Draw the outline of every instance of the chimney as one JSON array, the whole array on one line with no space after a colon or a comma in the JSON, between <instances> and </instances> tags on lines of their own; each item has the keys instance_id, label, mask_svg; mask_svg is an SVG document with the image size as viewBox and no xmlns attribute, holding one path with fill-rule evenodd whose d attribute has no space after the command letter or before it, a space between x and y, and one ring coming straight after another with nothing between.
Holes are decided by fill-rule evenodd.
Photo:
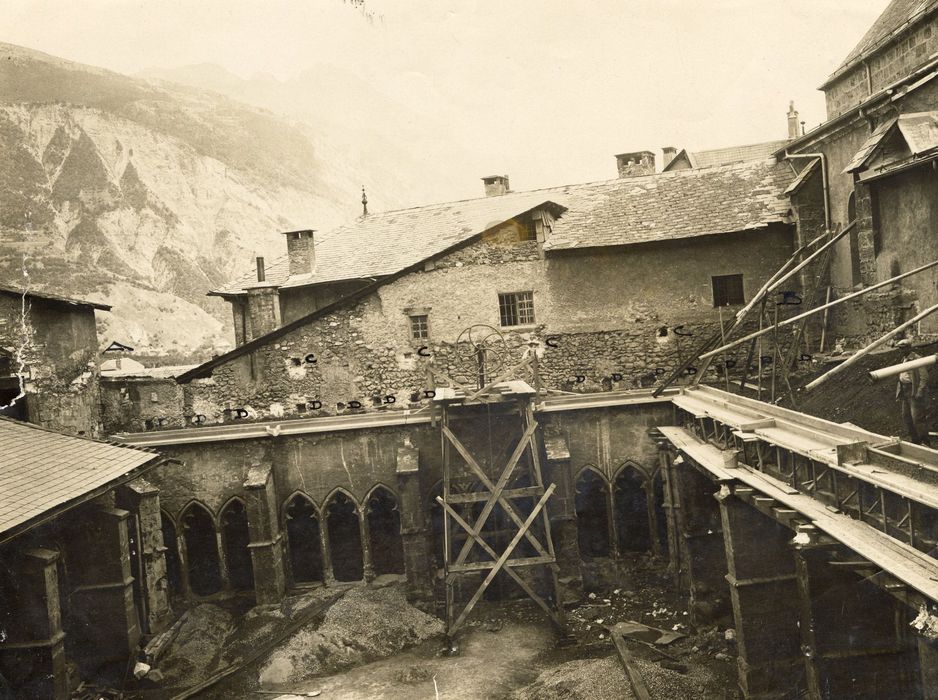
<instances>
[{"instance_id":1,"label":"chimney","mask_svg":"<svg viewBox=\"0 0 938 700\"><path fill-rule=\"evenodd\" d=\"M655 154L649 151L625 153L616 155L618 174L619 178L624 178L655 174Z\"/></svg>"},{"instance_id":2,"label":"chimney","mask_svg":"<svg viewBox=\"0 0 938 700\"><path fill-rule=\"evenodd\" d=\"M482 177L486 197L499 196L509 193L510 189L509 182L509 177L506 175L499 175L495 176Z\"/></svg>"},{"instance_id":3,"label":"chimney","mask_svg":"<svg viewBox=\"0 0 938 700\"><path fill-rule=\"evenodd\" d=\"M256 257L257 282L265 282L265 262L263 257Z\"/></svg>"},{"instance_id":4,"label":"chimney","mask_svg":"<svg viewBox=\"0 0 938 700\"><path fill-rule=\"evenodd\" d=\"M796 139L800 136L799 129L799 113L795 110L793 100L790 103L789 110L787 115L788 123L788 139Z\"/></svg>"},{"instance_id":5,"label":"chimney","mask_svg":"<svg viewBox=\"0 0 938 700\"><path fill-rule=\"evenodd\" d=\"M676 147L670 146L666 146L662 148L663 153L663 157L662 168L667 168L671 161L676 157L677 151Z\"/></svg>"},{"instance_id":6,"label":"chimney","mask_svg":"<svg viewBox=\"0 0 938 700\"><path fill-rule=\"evenodd\" d=\"M287 248L289 263L289 276L308 274L314 272L316 267L314 240L314 230L299 230L285 233L287 240Z\"/></svg>"}]
</instances>

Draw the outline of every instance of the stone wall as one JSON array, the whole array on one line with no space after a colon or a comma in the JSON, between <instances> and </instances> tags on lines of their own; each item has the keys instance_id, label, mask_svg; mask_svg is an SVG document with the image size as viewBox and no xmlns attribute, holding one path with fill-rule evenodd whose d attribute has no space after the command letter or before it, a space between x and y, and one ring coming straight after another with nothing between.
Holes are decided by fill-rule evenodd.
<instances>
[{"instance_id":1,"label":"stone wall","mask_svg":"<svg viewBox=\"0 0 938 700\"><path fill-rule=\"evenodd\" d=\"M26 393L26 416L30 421L51 429L78 435L96 435L100 431L96 333L94 310L48 302L34 297L27 297L27 312L24 320L21 298L4 294L0 298L0 347L11 349L10 372L14 376L5 387L6 403L19 392L15 375L22 379ZM26 367L20 370L21 361Z\"/></svg>"},{"instance_id":2,"label":"stone wall","mask_svg":"<svg viewBox=\"0 0 938 700\"><path fill-rule=\"evenodd\" d=\"M714 275L741 274L748 300L792 253L792 227L778 225L751 232L541 257L537 242L507 240L498 236L472 244L424 265L424 269L388 283L357 302L339 308L213 369L211 377L192 380L185 388L185 415L190 423L195 415L205 424L244 419L332 414L354 410L389 409L425 404L434 386L476 385L476 360L461 333L470 326L487 325L497 357L489 358L488 378L534 354L537 358L541 378L548 388L583 391L639 385L669 372L704 339L719 331L740 307L714 308L710 282ZM499 294L520 291L533 293L535 323L526 326L500 327ZM411 339L409 312L429 317L429 338ZM782 306L780 319L795 312L796 306ZM525 369L519 376L533 383L533 375Z\"/></svg>"},{"instance_id":3,"label":"stone wall","mask_svg":"<svg viewBox=\"0 0 938 700\"><path fill-rule=\"evenodd\" d=\"M321 518L329 511L329 504L339 492L349 497L362 510L375 489L384 488L393 495L399 505L407 577L413 594L427 596L439 542L433 531L433 497L441 491L442 459L439 427L424 423L418 425L207 443L168 445L161 450L181 463L166 464L147 477L160 491L160 505L179 530L184 514L194 501L207 509L220 531L222 510L236 497L246 501L252 474L269 466L272 488L267 509L281 531L286 531L286 506L296 494L307 498ZM605 474L610 483L626 464L636 469L650 481L658 468L657 447L651 434L656 426L672 422L673 412L669 402L539 415L538 437L551 435L543 466L545 483L556 483L558 488L549 508L551 519L563 523L556 536L564 570L577 579L580 564L575 547L560 546L576 542L575 482L578 473L589 466ZM481 406L451 417L450 427L493 481L500 472L521 435L519 418L496 414ZM530 465L527 454L519 461L519 471ZM270 572L257 570L260 587ZM555 442L564 445L562 457L558 462ZM462 487L468 487L474 479L462 479ZM283 556L284 567L290 567L290 556ZM283 544L289 554L290 541Z\"/></svg>"},{"instance_id":4,"label":"stone wall","mask_svg":"<svg viewBox=\"0 0 938 700\"><path fill-rule=\"evenodd\" d=\"M938 50L938 30L935 25L934 12L931 17L922 22L910 32L906 32L888 43L884 48L868 59L869 69L869 77L865 65L861 63L850 70L825 89L828 120L856 106L868 97L905 76L924 63Z\"/></svg>"},{"instance_id":5,"label":"stone wall","mask_svg":"<svg viewBox=\"0 0 938 700\"><path fill-rule=\"evenodd\" d=\"M186 423L183 416L184 396L183 387L176 383L175 378L148 378L108 377L101 378L101 417L105 432L109 434L120 432L139 432L152 429L185 427Z\"/></svg>"}]
</instances>

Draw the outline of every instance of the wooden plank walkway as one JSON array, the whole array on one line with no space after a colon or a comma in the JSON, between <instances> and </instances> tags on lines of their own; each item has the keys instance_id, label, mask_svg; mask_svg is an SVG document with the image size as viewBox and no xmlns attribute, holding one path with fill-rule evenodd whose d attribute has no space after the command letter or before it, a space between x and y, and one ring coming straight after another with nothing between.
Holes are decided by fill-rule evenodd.
<instances>
[{"instance_id":1,"label":"wooden plank walkway","mask_svg":"<svg viewBox=\"0 0 938 700\"><path fill-rule=\"evenodd\" d=\"M732 480L749 487L795 511L820 530L929 599L938 602L938 561L906 544L895 539L865 523L841 513L833 512L823 503L793 489L783 482L746 467L726 468L723 457L713 454L722 452L684 429L670 427L660 429L677 449L712 474L719 481Z\"/></svg>"}]
</instances>

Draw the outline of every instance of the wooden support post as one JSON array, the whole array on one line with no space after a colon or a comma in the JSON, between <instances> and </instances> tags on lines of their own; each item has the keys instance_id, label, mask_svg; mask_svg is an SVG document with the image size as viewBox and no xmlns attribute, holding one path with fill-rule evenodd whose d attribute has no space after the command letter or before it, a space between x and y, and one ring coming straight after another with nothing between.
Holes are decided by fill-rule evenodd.
<instances>
[{"instance_id":1,"label":"wooden support post","mask_svg":"<svg viewBox=\"0 0 938 700\"><path fill-rule=\"evenodd\" d=\"M822 322L821 333L818 352L823 354L825 345L827 327L829 310L830 299L832 287L828 285L826 293L824 309L824 313L822 317Z\"/></svg>"},{"instance_id":2,"label":"wooden support post","mask_svg":"<svg viewBox=\"0 0 938 700\"><path fill-rule=\"evenodd\" d=\"M829 290L828 294L828 301L823 305L809 310L779 323L780 328L804 320L818 312L825 311L875 290L898 282L905 278L936 266L938 261L934 261L907 272L893 277L889 279L829 302ZM701 355L701 360L711 357L767 333L773 329L769 328L749 334L731 342L722 347L718 347Z\"/></svg>"}]
</instances>

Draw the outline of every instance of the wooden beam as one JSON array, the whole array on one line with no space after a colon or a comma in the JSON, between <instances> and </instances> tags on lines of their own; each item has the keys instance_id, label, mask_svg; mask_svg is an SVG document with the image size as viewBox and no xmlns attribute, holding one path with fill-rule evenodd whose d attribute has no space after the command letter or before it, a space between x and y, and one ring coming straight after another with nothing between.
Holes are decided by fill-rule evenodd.
<instances>
[{"instance_id":1,"label":"wooden beam","mask_svg":"<svg viewBox=\"0 0 938 700\"><path fill-rule=\"evenodd\" d=\"M562 624L555 611L550 608L547 604L513 568L511 564L505 564L504 571L541 607L545 610L548 614L558 625ZM438 496L437 500L453 519L465 529L493 559L497 561L498 555L470 525L466 523L456 511ZM447 635L452 632L452 624L447 627ZM447 579L448 589L451 581Z\"/></svg>"},{"instance_id":2,"label":"wooden beam","mask_svg":"<svg viewBox=\"0 0 938 700\"><path fill-rule=\"evenodd\" d=\"M497 574L502 569L514 550L520 542L556 488L556 484L551 484L536 504L532 511L521 525L519 530L509 543L505 550L498 558L495 565L482 582L454 623L447 632L450 636L457 630L482 596Z\"/></svg>"},{"instance_id":3,"label":"wooden beam","mask_svg":"<svg viewBox=\"0 0 938 700\"><path fill-rule=\"evenodd\" d=\"M938 310L937 303L874 341L853 355L845 361L809 383L804 387L807 392L824 383L832 377L848 368L857 362L870 352L906 329L914 325L931 314Z\"/></svg>"},{"instance_id":4,"label":"wooden beam","mask_svg":"<svg viewBox=\"0 0 938 700\"><path fill-rule=\"evenodd\" d=\"M902 279L938 265L938 261L934 261L913 270L893 277L888 280L881 282L827 303L780 322L779 327L786 326L805 319L821 311L825 311L833 307L861 296L882 287L896 283ZM752 333L701 355L700 359L707 359L727 350L731 349L748 341L753 340L773 330L772 326Z\"/></svg>"},{"instance_id":5,"label":"wooden beam","mask_svg":"<svg viewBox=\"0 0 938 700\"><path fill-rule=\"evenodd\" d=\"M651 694L644 680L638 667L633 660L621 634L612 633L611 635L616 648L619 654L621 662L625 670L634 695L637 700L652 700Z\"/></svg>"}]
</instances>

